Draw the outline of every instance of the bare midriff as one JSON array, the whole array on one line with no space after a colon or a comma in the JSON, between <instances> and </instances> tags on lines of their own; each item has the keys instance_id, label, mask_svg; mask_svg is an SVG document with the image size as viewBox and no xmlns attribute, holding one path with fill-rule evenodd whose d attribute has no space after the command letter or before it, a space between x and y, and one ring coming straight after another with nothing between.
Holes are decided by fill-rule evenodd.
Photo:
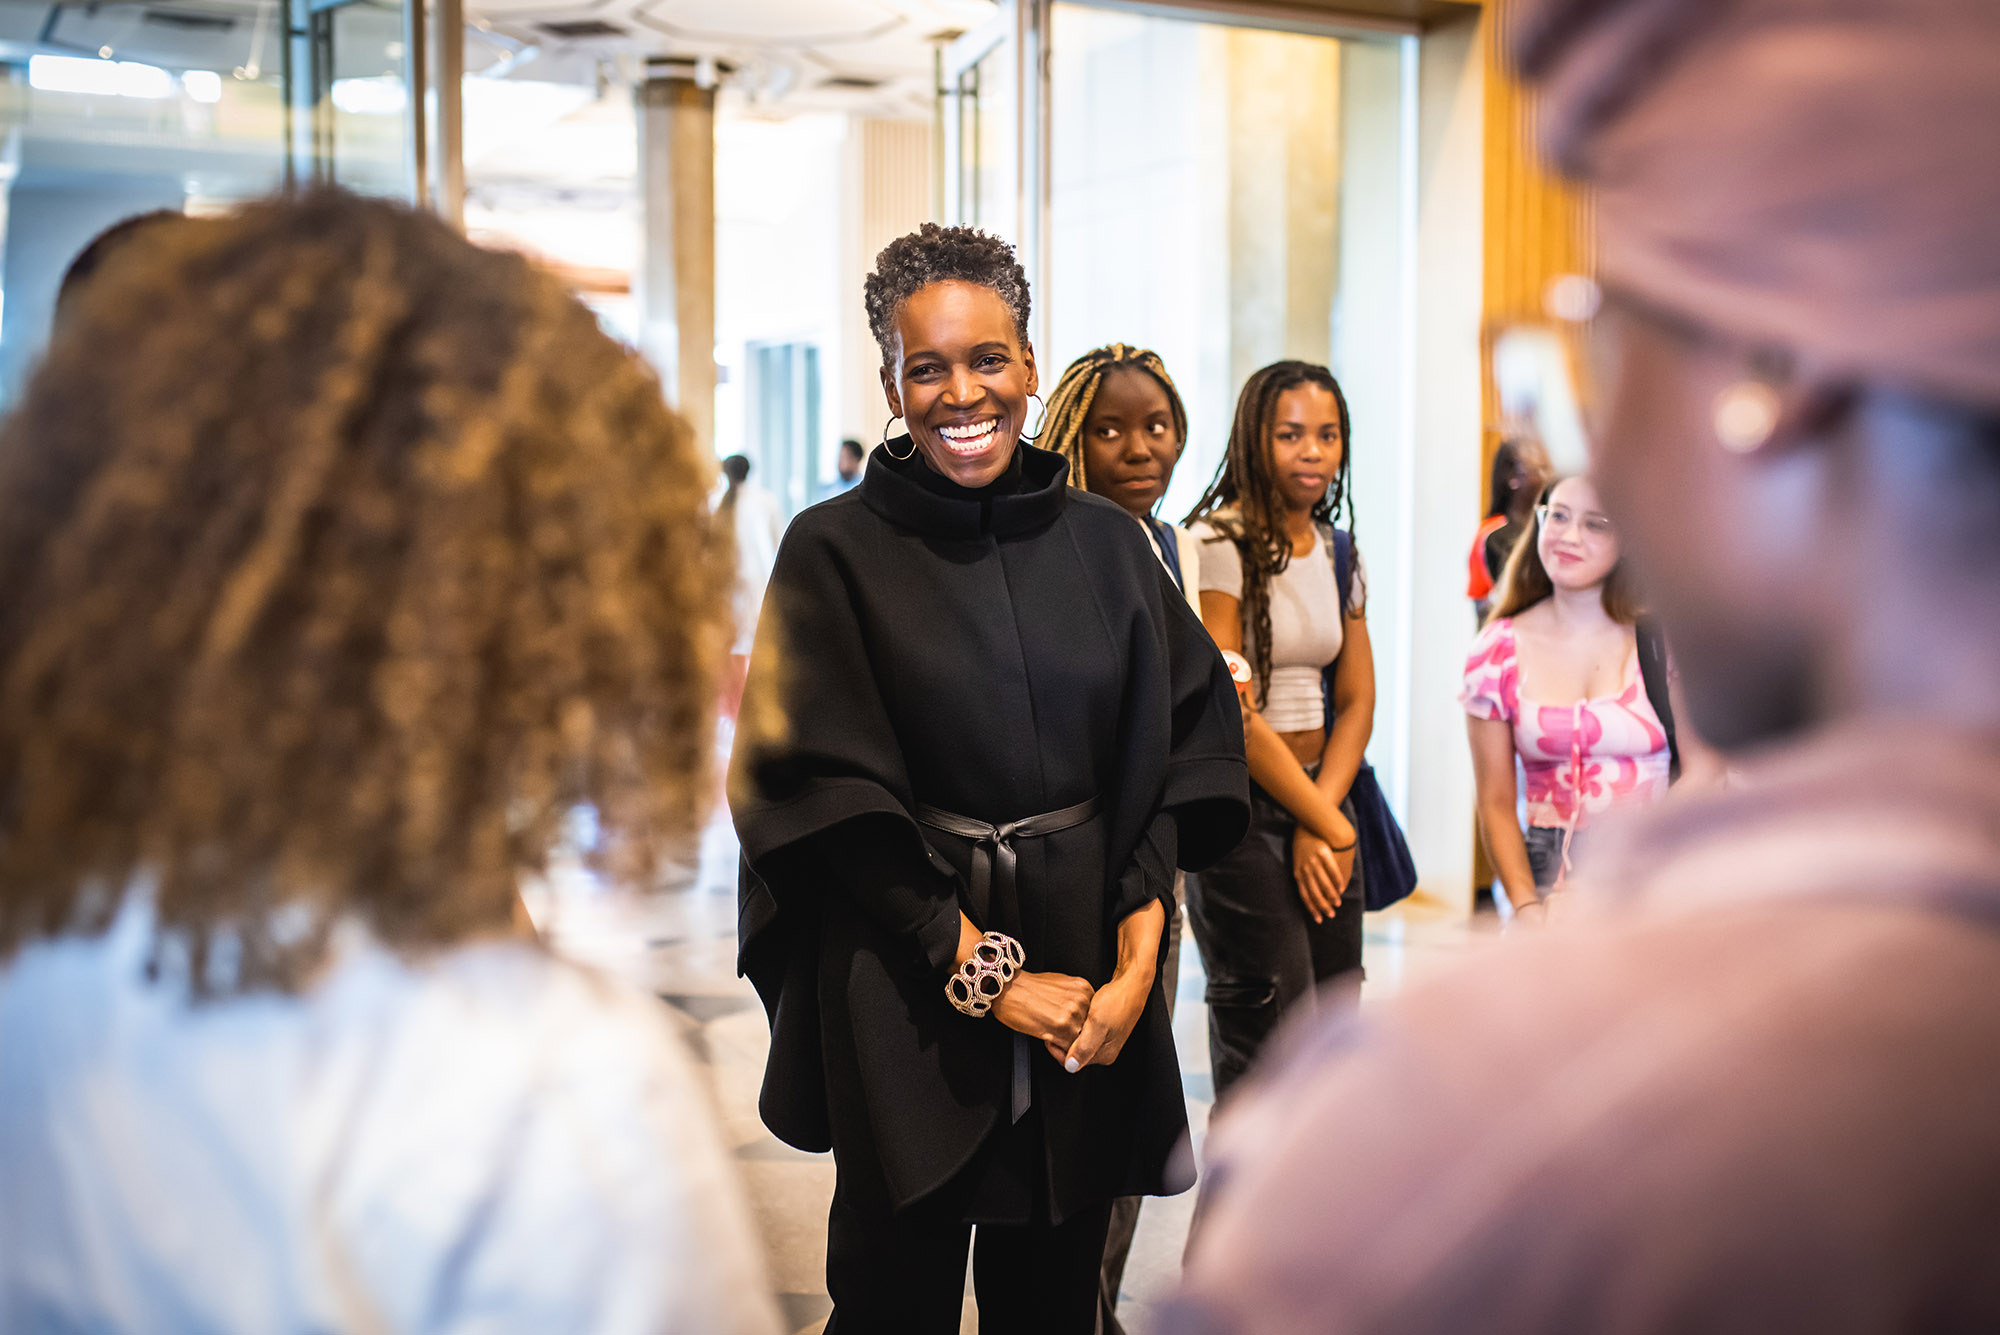
<instances>
[{"instance_id":1,"label":"bare midriff","mask_svg":"<svg viewBox=\"0 0 2000 1335\"><path fill-rule=\"evenodd\" d=\"M1319 763L1322 757L1326 739L1324 733L1318 730L1277 733L1280 738L1303 767L1309 768Z\"/></svg>"}]
</instances>

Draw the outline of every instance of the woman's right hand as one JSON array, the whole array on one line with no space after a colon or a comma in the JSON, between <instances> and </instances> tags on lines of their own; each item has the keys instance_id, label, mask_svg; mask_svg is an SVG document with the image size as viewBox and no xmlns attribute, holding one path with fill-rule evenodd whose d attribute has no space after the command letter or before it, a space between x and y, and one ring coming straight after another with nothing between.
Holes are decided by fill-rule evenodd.
<instances>
[{"instance_id":1,"label":"woman's right hand","mask_svg":"<svg viewBox=\"0 0 2000 1335\"><path fill-rule=\"evenodd\" d=\"M1293 840L1292 873L1296 889L1315 923L1322 922L1334 915L1343 897L1352 866L1352 848L1337 854L1330 844L1301 824L1295 831Z\"/></svg>"},{"instance_id":2,"label":"woman's right hand","mask_svg":"<svg viewBox=\"0 0 2000 1335\"><path fill-rule=\"evenodd\" d=\"M1062 1062L1079 1036L1088 1017L1095 990L1082 978L1058 973L1022 972L1007 986L993 1006L992 1015L1006 1027L1042 1041L1057 1061Z\"/></svg>"}]
</instances>

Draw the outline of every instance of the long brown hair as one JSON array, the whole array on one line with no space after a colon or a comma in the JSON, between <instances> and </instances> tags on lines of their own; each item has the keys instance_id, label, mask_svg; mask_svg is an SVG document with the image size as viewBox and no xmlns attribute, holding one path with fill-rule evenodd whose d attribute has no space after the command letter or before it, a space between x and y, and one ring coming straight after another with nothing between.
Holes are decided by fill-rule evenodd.
<instances>
[{"instance_id":1,"label":"long brown hair","mask_svg":"<svg viewBox=\"0 0 2000 1335\"><path fill-rule=\"evenodd\" d=\"M1559 478L1543 487L1535 506L1502 571L1485 624L1514 616L1551 596L1555 589L1539 551L1541 511L1558 485L1566 478ZM1601 601L1606 613L1621 624L1633 625L1645 611L1633 584L1622 554L1601 585Z\"/></svg>"},{"instance_id":2,"label":"long brown hair","mask_svg":"<svg viewBox=\"0 0 2000 1335\"><path fill-rule=\"evenodd\" d=\"M525 258L476 248L432 216L324 190L255 206L201 227L151 229L118 249L81 292L0 440L0 847L0 956L39 936L102 929L133 885L150 886L157 915L156 954L199 994L304 982L333 923L356 919L398 949L441 946L508 925L520 874L540 869L582 808L595 816L587 856L613 876L647 877L665 843L694 830L707 791L717 668L728 641L729 556L704 503L714 471L640 359L601 333L589 312Z\"/></svg>"},{"instance_id":3,"label":"long brown hair","mask_svg":"<svg viewBox=\"0 0 2000 1335\"><path fill-rule=\"evenodd\" d=\"M1330 391L1336 402L1341 434L1341 457L1333 482L1311 512L1315 524L1336 523L1344 506L1350 533L1354 523L1349 483L1352 453L1349 408L1336 378L1325 366L1299 361L1281 361L1251 374L1240 394L1225 454L1209 488L1183 522L1206 519L1239 549L1243 573L1242 612L1250 631L1248 647L1258 696L1261 700L1270 674L1271 645L1270 586L1291 560L1291 541L1286 531L1284 498L1273 459L1272 440L1277 402L1282 393L1308 383Z\"/></svg>"}]
</instances>

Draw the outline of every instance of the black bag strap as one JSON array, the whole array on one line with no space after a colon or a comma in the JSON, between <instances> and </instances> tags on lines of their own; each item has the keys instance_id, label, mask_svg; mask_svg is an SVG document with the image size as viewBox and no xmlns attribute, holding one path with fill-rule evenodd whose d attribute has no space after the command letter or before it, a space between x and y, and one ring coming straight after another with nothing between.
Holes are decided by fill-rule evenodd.
<instances>
[{"instance_id":1,"label":"black bag strap","mask_svg":"<svg viewBox=\"0 0 2000 1335\"><path fill-rule=\"evenodd\" d=\"M1641 618L1634 627L1639 664L1646 695L1660 720L1666 735L1670 757L1670 782L1678 780L1681 770L1680 754L1677 746L1676 725L1669 686L1669 675L1665 640L1656 623L1647 618Z\"/></svg>"}]
</instances>

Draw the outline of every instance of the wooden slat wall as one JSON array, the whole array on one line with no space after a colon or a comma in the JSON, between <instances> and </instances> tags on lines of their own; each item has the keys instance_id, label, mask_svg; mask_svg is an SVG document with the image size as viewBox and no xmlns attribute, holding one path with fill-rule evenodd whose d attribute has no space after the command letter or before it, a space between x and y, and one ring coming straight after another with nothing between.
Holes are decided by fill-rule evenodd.
<instances>
[{"instance_id":1,"label":"wooden slat wall","mask_svg":"<svg viewBox=\"0 0 2000 1335\"><path fill-rule=\"evenodd\" d=\"M1567 273L1593 273L1592 221L1588 198L1555 178L1541 166L1535 146L1535 100L1504 69L1497 55L1515 5L1514 0L1489 0L1484 16L1485 120L1484 283L1482 335L1482 393L1481 512L1491 503L1487 491L1493 455L1500 443L1498 401L1491 368L1492 343L1496 333L1510 323L1544 319L1544 292L1551 279ZM1475 839L1474 887L1483 887L1496 879L1482 840Z\"/></svg>"},{"instance_id":2,"label":"wooden slat wall","mask_svg":"<svg viewBox=\"0 0 2000 1335\"><path fill-rule=\"evenodd\" d=\"M1493 453L1499 443L1497 401L1489 360L1494 333L1510 322L1543 319L1543 293L1550 279L1566 273L1592 274L1594 265L1591 212L1588 199L1544 170L1535 151L1535 110L1532 96L1505 72L1498 58L1499 43L1516 6L1513 0L1494 0L1486 8L1484 40L1486 45L1485 200L1483 363L1484 448L1482 454L1482 507L1490 501L1483 493Z\"/></svg>"}]
</instances>

